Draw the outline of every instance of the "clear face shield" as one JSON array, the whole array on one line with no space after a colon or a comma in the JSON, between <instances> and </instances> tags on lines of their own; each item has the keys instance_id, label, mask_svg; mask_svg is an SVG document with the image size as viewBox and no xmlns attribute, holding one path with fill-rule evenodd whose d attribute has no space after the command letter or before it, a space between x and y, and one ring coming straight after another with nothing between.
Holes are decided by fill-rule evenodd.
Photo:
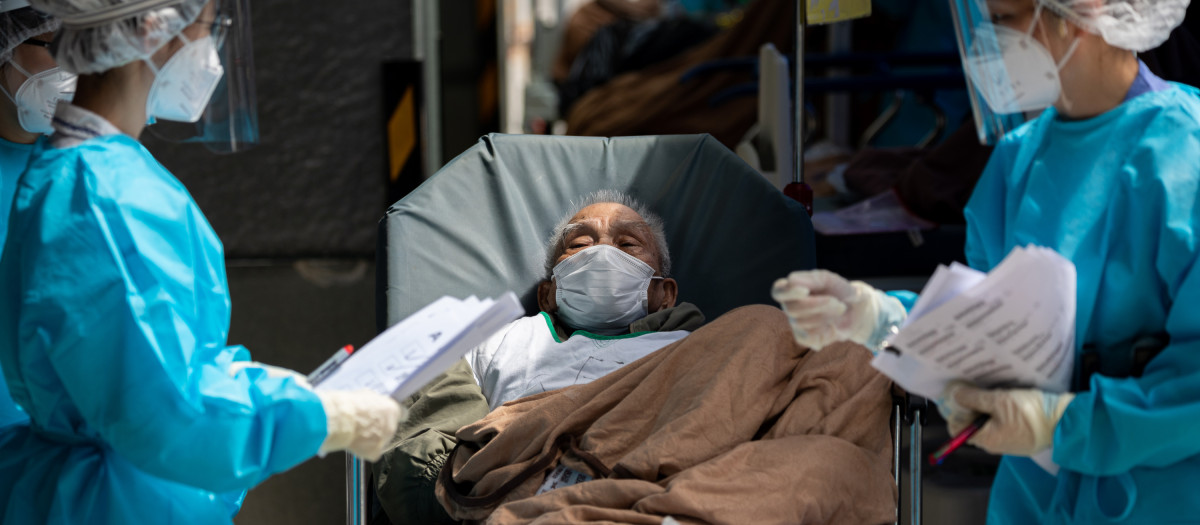
<instances>
[{"instance_id":1,"label":"clear face shield","mask_svg":"<svg viewBox=\"0 0 1200 525\"><path fill-rule=\"evenodd\" d=\"M1058 72L1074 51L1073 45L1061 61L1056 62L1047 50L1034 37L1035 31L1044 31L1040 22L1042 8L1039 2L1027 27L1015 28L994 23L986 0L951 0L951 10L968 86L968 93L981 144L994 144L1006 133L1035 117L1044 109L1056 103L1062 93Z\"/></svg>"},{"instance_id":2,"label":"clear face shield","mask_svg":"<svg viewBox=\"0 0 1200 525\"><path fill-rule=\"evenodd\" d=\"M224 72L200 119L193 123L160 120L147 128L152 134L169 141L201 143L215 153L232 153L246 150L259 143L259 136L249 0L214 0L216 11L212 20L205 20L205 14L196 23L211 23L210 29Z\"/></svg>"}]
</instances>

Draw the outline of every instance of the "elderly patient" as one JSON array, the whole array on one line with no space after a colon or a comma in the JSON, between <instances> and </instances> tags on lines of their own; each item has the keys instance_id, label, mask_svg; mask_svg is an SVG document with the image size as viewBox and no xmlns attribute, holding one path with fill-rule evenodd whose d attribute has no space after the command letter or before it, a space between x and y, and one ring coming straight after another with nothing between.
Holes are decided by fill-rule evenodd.
<instances>
[{"instance_id":1,"label":"elderly patient","mask_svg":"<svg viewBox=\"0 0 1200 525\"><path fill-rule=\"evenodd\" d=\"M514 321L469 354L444 375L410 398L410 419L397 431L398 445L373 466L378 496L394 524L455 523L433 497L433 483L455 443L454 431L485 416L489 410L519 398L593 380L682 338L705 323L703 314L691 303L676 304L678 285L669 275L671 261L661 219L630 197L617 191L603 190L585 197L554 229L546 248L546 279L538 287L539 314Z\"/></svg>"},{"instance_id":2,"label":"elderly patient","mask_svg":"<svg viewBox=\"0 0 1200 525\"><path fill-rule=\"evenodd\" d=\"M682 338L703 324L705 318L693 304L676 305L677 282L669 276L670 260L661 220L625 195L605 190L585 198L577 213L563 220L554 230L547 248L546 279L538 286L539 315L516 321L467 355L467 360L492 410L511 400L576 384L587 383Z\"/></svg>"},{"instance_id":3,"label":"elderly patient","mask_svg":"<svg viewBox=\"0 0 1200 525\"><path fill-rule=\"evenodd\" d=\"M895 511L889 467L888 382L870 369L865 349L815 353L796 344L785 316L776 307L750 306L729 312L707 325L696 306L676 303L679 288L670 275L671 262L661 220L624 194L606 191L589 196L555 227L547 247L546 277L536 290L541 313L511 323L407 402L411 415L398 433L396 446L374 465L376 491L392 523L456 523L455 519L496 523L526 523L539 518L562 523L589 522L657 523L670 514L682 523L763 522L814 523L868 523L889 521ZM770 478L789 490L777 491L753 481Z\"/></svg>"}]
</instances>

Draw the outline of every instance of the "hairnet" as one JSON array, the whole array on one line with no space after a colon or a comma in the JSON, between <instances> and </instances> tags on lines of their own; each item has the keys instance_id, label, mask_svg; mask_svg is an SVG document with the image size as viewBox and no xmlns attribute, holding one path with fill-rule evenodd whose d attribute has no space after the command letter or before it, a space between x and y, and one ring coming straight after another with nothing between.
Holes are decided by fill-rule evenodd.
<instances>
[{"instance_id":1,"label":"hairnet","mask_svg":"<svg viewBox=\"0 0 1200 525\"><path fill-rule=\"evenodd\" d=\"M34 36L56 30L59 22L53 18L40 13L29 7L25 7L0 13L0 63L7 63L11 59L14 48L22 42Z\"/></svg>"},{"instance_id":2,"label":"hairnet","mask_svg":"<svg viewBox=\"0 0 1200 525\"><path fill-rule=\"evenodd\" d=\"M1090 32L1099 35L1110 45L1123 49L1140 52L1158 47L1183 20L1190 0L1037 0Z\"/></svg>"},{"instance_id":3,"label":"hairnet","mask_svg":"<svg viewBox=\"0 0 1200 525\"><path fill-rule=\"evenodd\" d=\"M70 72L82 74L103 72L150 56L195 20L208 0L30 0L30 5L62 20L62 29L56 40L55 58L60 67Z\"/></svg>"}]
</instances>

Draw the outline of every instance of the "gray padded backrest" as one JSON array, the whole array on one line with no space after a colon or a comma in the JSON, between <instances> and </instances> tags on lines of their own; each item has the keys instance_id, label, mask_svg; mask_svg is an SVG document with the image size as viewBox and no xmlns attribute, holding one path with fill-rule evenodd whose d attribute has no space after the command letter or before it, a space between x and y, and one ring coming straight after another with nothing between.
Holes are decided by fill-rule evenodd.
<instances>
[{"instance_id":1,"label":"gray padded backrest","mask_svg":"<svg viewBox=\"0 0 1200 525\"><path fill-rule=\"evenodd\" d=\"M769 291L772 281L794 270L815 267L813 229L804 208L781 193L719 142L707 135L604 138L493 134L485 137L388 210L380 225L377 309L380 329L387 327L443 295L488 297L513 289L529 313L537 312L534 288L544 277L545 244L552 229L569 211L570 202L599 189L618 189L640 200L663 218L673 261L672 276L679 281L680 300L697 304L710 320L738 306L758 303L771 304Z\"/></svg>"}]
</instances>

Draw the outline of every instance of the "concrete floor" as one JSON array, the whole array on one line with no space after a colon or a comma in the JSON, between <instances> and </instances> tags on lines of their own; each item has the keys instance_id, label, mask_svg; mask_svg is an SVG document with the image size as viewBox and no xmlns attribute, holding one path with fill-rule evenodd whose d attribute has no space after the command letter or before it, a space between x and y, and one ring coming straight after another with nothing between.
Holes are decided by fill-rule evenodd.
<instances>
[{"instance_id":1,"label":"concrete floor","mask_svg":"<svg viewBox=\"0 0 1200 525\"><path fill-rule=\"evenodd\" d=\"M376 334L374 304L374 262L369 260L327 260L277 261L231 260L228 265L228 275L233 303L230 342L248 347L254 359L307 373L344 344L362 345ZM250 492L235 522L239 525L318 524L345 524L345 458L340 453L321 459L313 459L272 478ZM993 461L979 451L962 449L940 468L924 467L922 489L923 510L922 523L928 525L983 523ZM944 424L934 415L924 430L924 456L946 440ZM888 287L920 289L921 282L904 282L882 279L876 284ZM905 505L902 523L910 523L909 490L905 485L901 498ZM902 459L907 471L907 431Z\"/></svg>"}]
</instances>

